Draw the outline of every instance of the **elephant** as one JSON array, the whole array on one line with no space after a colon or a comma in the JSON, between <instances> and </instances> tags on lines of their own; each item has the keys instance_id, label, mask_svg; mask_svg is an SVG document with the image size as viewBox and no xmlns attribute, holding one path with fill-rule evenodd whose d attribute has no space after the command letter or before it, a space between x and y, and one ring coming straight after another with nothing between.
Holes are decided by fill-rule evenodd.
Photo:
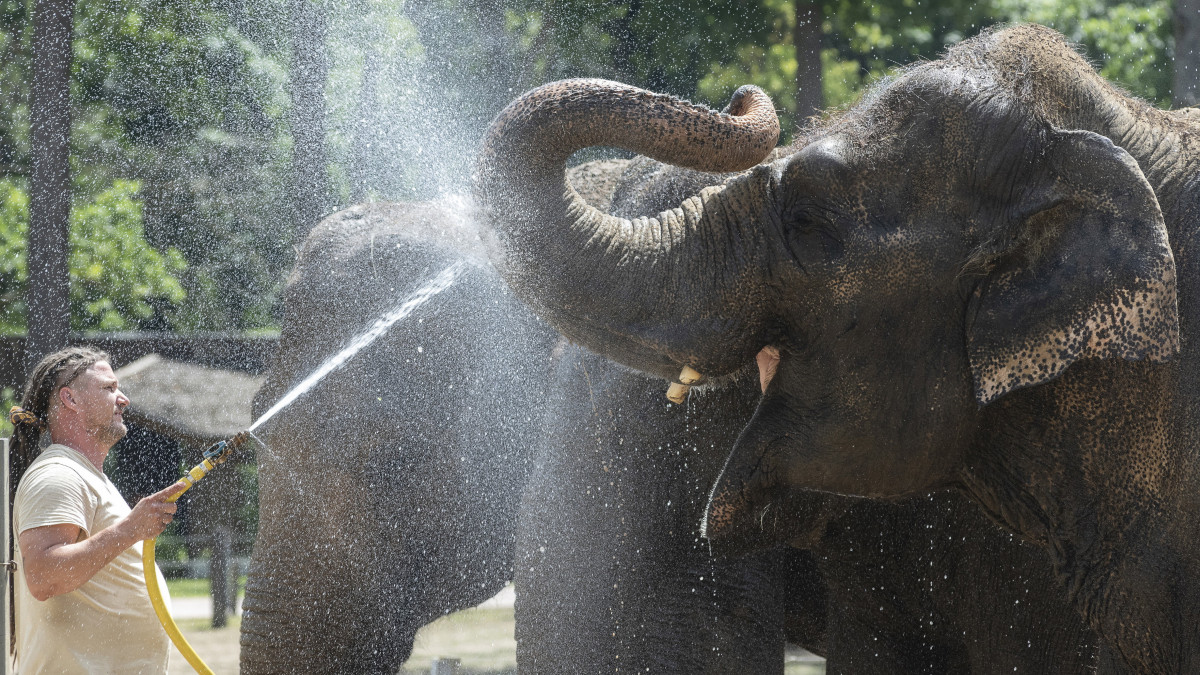
<instances>
[{"instance_id":1,"label":"elephant","mask_svg":"<svg viewBox=\"0 0 1200 675\"><path fill-rule=\"evenodd\" d=\"M757 541L760 549L785 538L793 550L783 564L802 588L786 592L788 603L815 597L828 609L805 607L786 613L785 623L825 618L825 626L788 629L789 639L825 656L829 673L863 673L1121 672L1057 591L1046 554L998 530L978 508L956 493L942 492L891 504L794 490L775 502L772 518L789 523ZM648 378L621 377L616 385L599 377L605 359L581 354L576 371L559 388L568 389L571 381L588 382L589 398L554 398L548 421L574 427L596 409L602 411L594 432L599 447L581 458L571 453L557 452L540 461L523 503L536 503L519 523L516 584L530 599L517 619L519 662L538 672L570 672L579 652L613 650L596 638L654 613L653 606L663 595L661 578L641 578L642 585L617 594L602 583L589 587L601 606L620 604L623 621L611 607L604 617L574 616L555 599L579 595L579 576L612 576L610 541L628 537L630 511L642 510L636 541L668 542L681 531L694 533L703 504L685 510L672 523L655 525L654 504L681 504L677 476L714 477L721 452L679 455L679 445L713 449L730 446L750 418L760 393L753 366L732 382L678 406L664 406L661 390ZM642 157L628 163L607 202L585 194L586 201L619 216L658 212L735 175L715 175L667 167ZM618 494L636 493L639 498L608 519L590 497L570 499L594 489L616 472ZM727 665L729 672L760 672L744 663ZM644 550L635 563L645 566L655 555ZM578 186L580 169L572 170L570 184ZM606 412L599 399L619 402ZM693 672L699 669L674 667L670 672Z\"/></svg>"},{"instance_id":2,"label":"elephant","mask_svg":"<svg viewBox=\"0 0 1200 675\"><path fill-rule=\"evenodd\" d=\"M810 517L794 520L787 547L764 541L752 557L714 557L697 533L711 484L761 396L755 366L749 361L725 387L698 392L681 407L663 401L657 380L567 343L517 300L488 261L470 204L448 200L419 204L366 203L336 213L314 227L288 280L283 330L266 383L255 399L256 418L354 335L451 263L466 265L458 280L263 425L260 452L260 519L243 606L241 666L243 672L394 673L410 654L415 630L440 615L479 603L516 578L518 663L529 672L586 672L638 666L673 672L782 672L785 640L827 656L829 672L988 672L1001 666L1036 672L1080 672L1095 663L1094 639L1053 589L1048 557L1000 532L955 494L895 506L795 493L787 508ZM571 185L595 206L633 214L734 177L681 173L641 159L594 162L571 169ZM955 602L981 592L991 599L985 606ZM1015 568L1024 579L1010 584L1006 575Z\"/></svg>"},{"instance_id":3,"label":"elephant","mask_svg":"<svg viewBox=\"0 0 1200 675\"><path fill-rule=\"evenodd\" d=\"M515 575L517 658L521 670L536 673L602 672L630 666L638 671L746 673L782 671L782 653L733 651L748 639L735 622L755 619L750 629L765 630L762 603L783 603L783 631L788 640L826 657L827 673L1049 673L1116 672L1097 651L1097 642L1057 588L1047 555L995 527L979 509L958 494L944 492L895 504L800 492L788 495L779 509L794 515L783 554L759 559L757 593L773 588L784 597L760 596L759 606L741 607L696 585L721 576L729 557L713 554L697 534L710 486L723 464L725 448L754 412L759 384L752 370L722 387L693 397L683 408L665 402L659 380L606 366L607 359L581 350L560 376L559 390L588 388L585 395L555 398L549 404L551 428L563 424L565 438L586 421L588 438L564 451L541 454L525 491L517 531Z\"/></svg>"},{"instance_id":4,"label":"elephant","mask_svg":"<svg viewBox=\"0 0 1200 675\"><path fill-rule=\"evenodd\" d=\"M364 204L333 215L312 229L288 283L284 326L267 381L254 400L256 415L272 405L346 341L442 269L455 262L466 265L458 280L263 426L260 466L260 521L243 603L241 672L394 672L409 656L416 629L439 616L486 600L511 580L523 494L544 455L582 443L578 426L588 424L592 413L550 429L542 422L548 398L580 394L579 381L565 379L553 387L563 364L577 352L515 300L477 247L468 205L444 202L425 204ZM670 554L705 566L709 580L686 579L683 568L655 574L659 581L671 575L703 592L703 596L680 595L681 611L707 610L689 625L658 631L655 658L711 671L712 650L695 648L698 637L725 649L715 657L781 671L785 637L783 592L789 575L779 550L717 564L691 540ZM693 530L708 488L693 480L674 490L692 511L666 510ZM590 366L592 377L625 382L643 377L603 360ZM587 400L613 408L617 397L598 395ZM823 617L793 622L823 630ZM706 481L714 478L720 457L712 457ZM669 518L660 514L652 525L662 530ZM730 604L726 612L710 609L718 601Z\"/></svg>"},{"instance_id":5,"label":"elephant","mask_svg":"<svg viewBox=\"0 0 1200 675\"><path fill-rule=\"evenodd\" d=\"M466 265L455 282L263 424L258 433L265 445L258 451L260 519L245 590L240 657L242 672L394 673L409 656L414 632L435 617L491 598L511 577L513 529L521 487L527 481L527 436L541 404L555 338L482 266L472 265L469 245L458 243L475 235L461 205L445 201L421 204L367 204L347 209L317 224L309 234L287 283L283 329L265 383L253 400L256 418L355 336L452 263ZM454 339L444 339L447 324L454 325Z\"/></svg>"},{"instance_id":6,"label":"elephant","mask_svg":"<svg viewBox=\"0 0 1200 675\"><path fill-rule=\"evenodd\" d=\"M1200 206L1200 127L1193 114L1157 110L1111 86L1053 30L1023 25L988 30L949 49L944 59L918 64L877 85L850 109L813 125L788 148L766 162L760 118L771 105L765 95L748 89L731 114L719 114L617 83L580 79L545 85L518 98L495 118L479 153L473 190L489 225L488 252L515 294L562 334L600 354L653 376L685 384L723 380L768 346L779 352L779 362L754 413L732 444L703 516L703 535L718 554L745 550L746 532L774 528L773 505L794 489L892 500L945 488L965 494L999 524L1049 554L1059 589L1122 667L1141 674L1200 671L1200 554L1193 543L1198 537L1200 369L1194 368L1199 271L1193 249ZM590 207L563 185L563 161L586 144L617 146L686 168L745 172L648 218L622 218Z\"/></svg>"}]
</instances>

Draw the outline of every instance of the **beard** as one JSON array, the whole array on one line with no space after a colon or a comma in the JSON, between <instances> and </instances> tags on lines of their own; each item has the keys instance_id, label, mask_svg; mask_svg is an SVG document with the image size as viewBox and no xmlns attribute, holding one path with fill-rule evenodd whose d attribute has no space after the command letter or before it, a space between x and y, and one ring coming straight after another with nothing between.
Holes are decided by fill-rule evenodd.
<instances>
[{"instance_id":1,"label":"beard","mask_svg":"<svg viewBox=\"0 0 1200 675\"><path fill-rule=\"evenodd\" d=\"M114 444L124 438L127 433L127 426L123 423L125 422L110 418L107 425L97 425L95 435L97 439L112 444Z\"/></svg>"}]
</instances>

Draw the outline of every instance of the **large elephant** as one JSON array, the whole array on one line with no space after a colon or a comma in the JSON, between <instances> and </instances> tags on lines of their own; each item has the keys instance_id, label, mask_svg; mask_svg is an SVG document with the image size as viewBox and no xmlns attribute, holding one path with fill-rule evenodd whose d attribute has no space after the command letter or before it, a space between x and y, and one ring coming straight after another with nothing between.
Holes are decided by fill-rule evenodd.
<instances>
[{"instance_id":1,"label":"large elephant","mask_svg":"<svg viewBox=\"0 0 1200 675\"><path fill-rule=\"evenodd\" d=\"M703 491L758 403L760 382L752 369L680 406L666 405L656 379L609 368L599 356L582 353L561 365L559 391L587 382L588 396L552 397L547 421L567 438L587 419L593 441L572 452L545 453L537 463L518 526L516 581L523 601L517 619L519 663L535 672L573 672L575 664L627 664L631 655L609 643L615 631L631 642L649 642L663 633L660 622L678 621L671 596L694 597L695 581L717 569L708 549L696 538ZM787 636L826 657L829 673L895 673L1120 672L1056 589L1046 554L1003 533L961 495L943 492L892 504L792 490L775 501L768 519L777 524L766 534L760 526L743 535L743 547L759 549L785 539L794 549L780 562L792 577L785 593ZM607 202L585 193L586 200L621 217L655 213L735 176L680 170L638 157L625 167ZM654 661L652 652L638 655L640 665L670 672L700 672L703 668L682 660ZM728 658L719 662L727 672L761 672L757 665ZM636 542L638 551L624 545L613 551L612 541ZM579 613L577 605L605 608L602 612ZM825 626L804 626L815 617L825 617ZM578 186L581 169L574 169L569 182ZM700 602L701 616L713 611Z\"/></svg>"},{"instance_id":2,"label":"large elephant","mask_svg":"<svg viewBox=\"0 0 1200 675\"><path fill-rule=\"evenodd\" d=\"M521 97L496 119L480 153L475 193L496 231L492 253L513 290L560 331L601 354L662 378L676 379L685 365L714 379L738 370L765 346L776 346L782 358L757 411L738 437L706 511L705 532L715 551L737 550L746 530L770 528L772 507L790 487L891 499L945 486L961 489L1003 525L1047 551L1070 602L1131 671L1153 673L1200 671L1200 461L1200 381L1193 327L1198 315L1196 239L1200 236L1200 126L1193 116L1157 110L1111 87L1052 30L1020 25L980 35L880 85L849 111L818 125L781 157L651 218L624 219L597 212L563 187L562 162L582 144L616 145L684 166L706 169L743 130L737 121L613 83L570 81L546 86Z\"/></svg>"},{"instance_id":3,"label":"large elephant","mask_svg":"<svg viewBox=\"0 0 1200 675\"><path fill-rule=\"evenodd\" d=\"M1093 662L1093 640L1055 592L1045 554L1013 542L952 494L898 506L790 495L785 511L807 516L792 521L787 537L800 547L769 550L747 559L713 558L697 533L709 491L739 430L749 421L761 393L753 365L748 362L735 381L674 407L662 400L659 381L567 344L516 300L484 258L468 206L450 201L421 205L367 204L335 214L312 230L288 283L284 329L256 410L263 411L359 331L453 261L468 265L460 279L265 425L260 462L260 527L247 588L242 629L242 672L393 672L408 657L416 628L447 612L470 606L517 577L519 659L530 672L584 672L637 667L674 672L781 672L785 639L828 655L830 672L895 672L1082 671ZM572 171L572 183L596 206L633 214L725 178L676 172L640 160L589 164ZM965 602L983 594L991 604Z\"/></svg>"}]
</instances>

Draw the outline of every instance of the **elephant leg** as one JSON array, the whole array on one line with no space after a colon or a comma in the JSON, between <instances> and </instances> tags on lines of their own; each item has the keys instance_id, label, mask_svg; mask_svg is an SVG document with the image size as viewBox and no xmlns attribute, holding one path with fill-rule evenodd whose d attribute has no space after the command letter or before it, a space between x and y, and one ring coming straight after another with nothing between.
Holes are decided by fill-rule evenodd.
<instances>
[{"instance_id":1,"label":"elephant leg","mask_svg":"<svg viewBox=\"0 0 1200 675\"><path fill-rule=\"evenodd\" d=\"M871 614L888 612L886 608L847 607L839 606L839 610L830 614L826 673L830 675L893 675L897 673L920 675L1003 672L999 670L973 670L965 652L953 645L939 644L921 635L920 616L906 617L905 626L911 629L900 633L896 632L897 622L895 618L882 618ZM883 612L870 612L870 608Z\"/></svg>"},{"instance_id":2,"label":"elephant leg","mask_svg":"<svg viewBox=\"0 0 1200 675\"><path fill-rule=\"evenodd\" d=\"M515 568L517 657L520 668L539 673L597 672L609 669L689 673L781 673L783 668L785 570L779 550L739 559L713 558L698 531L708 488L723 458L711 448L727 446L700 425L718 422L665 405L659 382L618 370L603 362L589 361L587 372L575 371L571 381L589 383L589 392L578 400L568 400L551 416L559 426L538 459L522 501ZM715 395L708 404L717 409L724 402Z\"/></svg>"},{"instance_id":3,"label":"elephant leg","mask_svg":"<svg viewBox=\"0 0 1200 675\"><path fill-rule=\"evenodd\" d=\"M652 504L635 504L636 495L622 490L600 469L590 480L564 481L558 471L540 477L525 503L528 514L519 532L516 576L518 661L522 668L539 673L596 672L605 668L630 668L635 671L711 673L782 672L782 579L778 579L778 554L761 554L740 560L714 559L694 534L695 518L652 518L672 513L665 499Z\"/></svg>"},{"instance_id":4,"label":"elephant leg","mask_svg":"<svg viewBox=\"0 0 1200 675\"><path fill-rule=\"evenodd\" d=\"M815 654L824 656L827 650L829 603L827 584L816 556L810 551L791 547L783 549L786 583L785 635L787 642L801 647Z\"/></svg>"},{"instance_id":5,"label":"elephant leg","mask_svg":"<svg viewBox=\"0 0 1200 675\"><path fill-rule=\"evenodd\" d=\"M365 540L366 520L352 517L349 511L362 496L358 482L331 471L322 473L320 483L300 474L272 475L278 465L268 463L262 470L262 484L267 491L283 489L311 494L338 494L341 499L326 499L324 509L317 516L301 518L291 513L264 513L248 579L241 635L241 672L246 673L390 673L409 655L413 626L403 638L395 625L379 617L388 607L358 581L366 576L362 557L347 554ZM266 493L264 503L277 504L281 501ZM391 627L391 635L377 634Z\"/></svg>"}]
</instances>

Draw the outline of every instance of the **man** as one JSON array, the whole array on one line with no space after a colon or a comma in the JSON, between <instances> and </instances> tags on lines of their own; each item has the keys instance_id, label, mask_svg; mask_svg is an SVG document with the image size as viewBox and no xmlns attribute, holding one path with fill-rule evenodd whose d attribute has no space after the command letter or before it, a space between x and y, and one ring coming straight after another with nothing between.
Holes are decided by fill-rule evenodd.
<instances>
[{"instance_id":1,"label":"man","mask_svg":"<svg viewBox=\"0 0 1200 675\"><path fill-rule=\"evenodd\" d=\"M14 435L11 453L14 483L19 479L13 507L13 531L18 544L16 557L15 606L17 671L23 673L166 673L170 643L155 614L144 584L141 541L158 536L171 521L177 506L166 499L184 491L184 483L177 483L129 507L102 469L110 448L127 433L122 414L130 402L120 390L106 354L90 348L70 348L46 357L36 368L26 388L21 407L13 408ZM40 432L48 431L50 444L38 454Z\"/></svg>"}]
</instances>

